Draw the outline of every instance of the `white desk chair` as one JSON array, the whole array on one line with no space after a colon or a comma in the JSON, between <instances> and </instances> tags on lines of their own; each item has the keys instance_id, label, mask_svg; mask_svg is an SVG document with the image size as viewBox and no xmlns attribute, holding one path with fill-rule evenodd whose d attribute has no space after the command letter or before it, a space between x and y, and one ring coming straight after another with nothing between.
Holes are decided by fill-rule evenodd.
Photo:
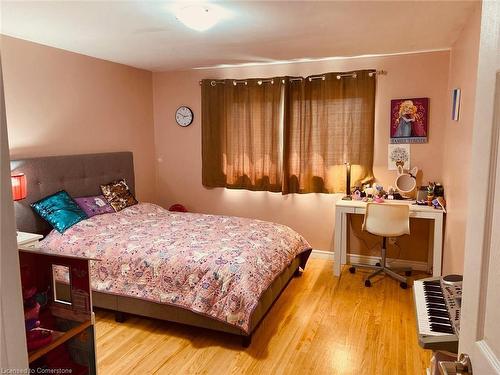
<instances>
[{"instance_id":1,"label":"white desk chair","mask_svg":"<svg viewBox=\"0 0 500 375\"><path fill-rule=\"evenodd\" d=\"M371 284L370 279L379 274L384 273L395 279L399 280L401 288L406 289L408 285L407 278L400 275L396 272L404 272L407 276L411 275L411 268L404 268L392 269L386 266L387 237L394 237L401 236L405 234L410 234L409 213L409 205L403 204L392 204L384 203L380 204L374 203L368 203L366 207L366 211L362 228L365 231L383 237L381 253L381 261L375 265L354 264L350 267L349 272L354 273L357 267L369 268L377 270L365 278L365 286L370 288Z\"/></svg>"}]
</instances>

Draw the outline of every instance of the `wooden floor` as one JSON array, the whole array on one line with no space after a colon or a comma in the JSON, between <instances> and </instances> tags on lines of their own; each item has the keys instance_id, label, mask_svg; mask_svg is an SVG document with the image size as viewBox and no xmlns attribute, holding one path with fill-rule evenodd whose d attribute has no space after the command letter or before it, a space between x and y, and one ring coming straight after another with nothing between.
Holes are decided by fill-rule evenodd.
<instances>
[{"instance_id":1,"label":"wooden floor","mask_svg":"<svg viewBox=\"0 0 500 375\"><path fill-rule=\"evenodd\" d=\"M255 332L251 346L243 350L238 338L231 335L145 318L131 317L124 323L115 323L113 313L97 310L97 354L99 375L118 374L364 374L416 375L425 374L425 369L430 360L430 352L420 349L417 342L411 289L403 290L399 288L399 283L388 278L375 282L372 288L365 288L362 281L363 271L352 275L345 269L340 281L332 275L332 261L311 258L302 276L293 279Z\"/></svg>"}]
</instances>

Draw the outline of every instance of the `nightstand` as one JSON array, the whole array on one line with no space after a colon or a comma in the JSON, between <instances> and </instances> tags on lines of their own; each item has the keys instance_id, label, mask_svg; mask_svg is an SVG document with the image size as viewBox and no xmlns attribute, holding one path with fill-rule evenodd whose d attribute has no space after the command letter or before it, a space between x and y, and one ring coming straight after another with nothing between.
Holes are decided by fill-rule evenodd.
<instances>
[{"instance_id":1,"label":"nightstand","mask_svg":"<svg viewBox=\"0 0 500 375\"><path fill-rule=\"evenodd\" d=\"M42 235L31 233L25 232L21 232L19 231L17 235L17 245L25 248L29 248L38 247L39 239L40 241L43 237Z\"/></svg>"}]
</instances>

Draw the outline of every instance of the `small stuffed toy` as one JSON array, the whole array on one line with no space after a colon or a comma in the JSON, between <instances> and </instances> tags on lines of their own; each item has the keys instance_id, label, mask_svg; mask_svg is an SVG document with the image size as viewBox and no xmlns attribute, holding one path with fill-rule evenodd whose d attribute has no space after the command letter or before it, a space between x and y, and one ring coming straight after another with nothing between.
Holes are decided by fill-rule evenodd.
<instances>
[{"instance_id":1,"label":"small stuffed toy","mask_svg":"<svg viewBox=\"0 0 500 375\"><path fill-rule=\"evenodd\" d=\"M52 342L52 331L46 329L40 328L40 322L39 317L41 308L47 304L47 293L37 293L37 287L25 287L25 286L30 278L28 269L23 267L21 272L23 288L22 288L24 312L25 324L27 343L27 347L29 351L35 350Z\"/></svg>"},{"instance_id":2,"label":"small stuffed toy","mask_svg":"<svg viewBox=\"0 0 500 375\"><path fill-rule=\"evenodd\" d=\"M438 209L442 209L445 214L446 212L446 203L445 199L441 196L438 197L432 200L432 204L434 208Z\"/></svg>"},{"instance_id":3,"label":"small stuffed toy","mask_svg":"<svg viewBox=\"0 0 500 375\"><path fill-rule=\"evenodd\" d=\"M362 198L362 193L359 188L356 188L354 192L351 195L352 199L355 200L361 200Z\"/></svg>"}]
</instances>

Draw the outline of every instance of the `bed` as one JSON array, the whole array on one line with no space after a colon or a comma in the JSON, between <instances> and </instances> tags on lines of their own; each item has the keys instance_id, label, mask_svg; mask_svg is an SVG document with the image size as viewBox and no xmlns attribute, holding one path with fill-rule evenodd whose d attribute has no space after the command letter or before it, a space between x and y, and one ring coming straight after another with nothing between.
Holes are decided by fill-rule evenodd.
<instances>
[{"instance_id":1,"label":"bed","mask_svg":"<svg viewBox=\"0 0 500 375\"><path fill-rule=\"evenodd\" d=\"M206 328L242 336L244 346L248 346L255 329L294 275L300 275L300 268L305 268L311 249L308 243L298 234L286 226L252 219L191 213L170 212L154 204L140 203L117 213L98 215L77 224L62 235L54 231L32 211L29 204L60 190L65 190L74 197L100 194L99 185L124 177L134 193L133 156L131 152L45 157L15 160L11 161L11 170L26 173L28 184L28 198L15 204L17 226L19 230L46 235L39 246L45 251L86 256L102 260L91 264L93 306L114 310L118 320L123 320L123 312ZM58 285L64 287L64 275L60 275Z\"/></svg>"}]
</instances>

